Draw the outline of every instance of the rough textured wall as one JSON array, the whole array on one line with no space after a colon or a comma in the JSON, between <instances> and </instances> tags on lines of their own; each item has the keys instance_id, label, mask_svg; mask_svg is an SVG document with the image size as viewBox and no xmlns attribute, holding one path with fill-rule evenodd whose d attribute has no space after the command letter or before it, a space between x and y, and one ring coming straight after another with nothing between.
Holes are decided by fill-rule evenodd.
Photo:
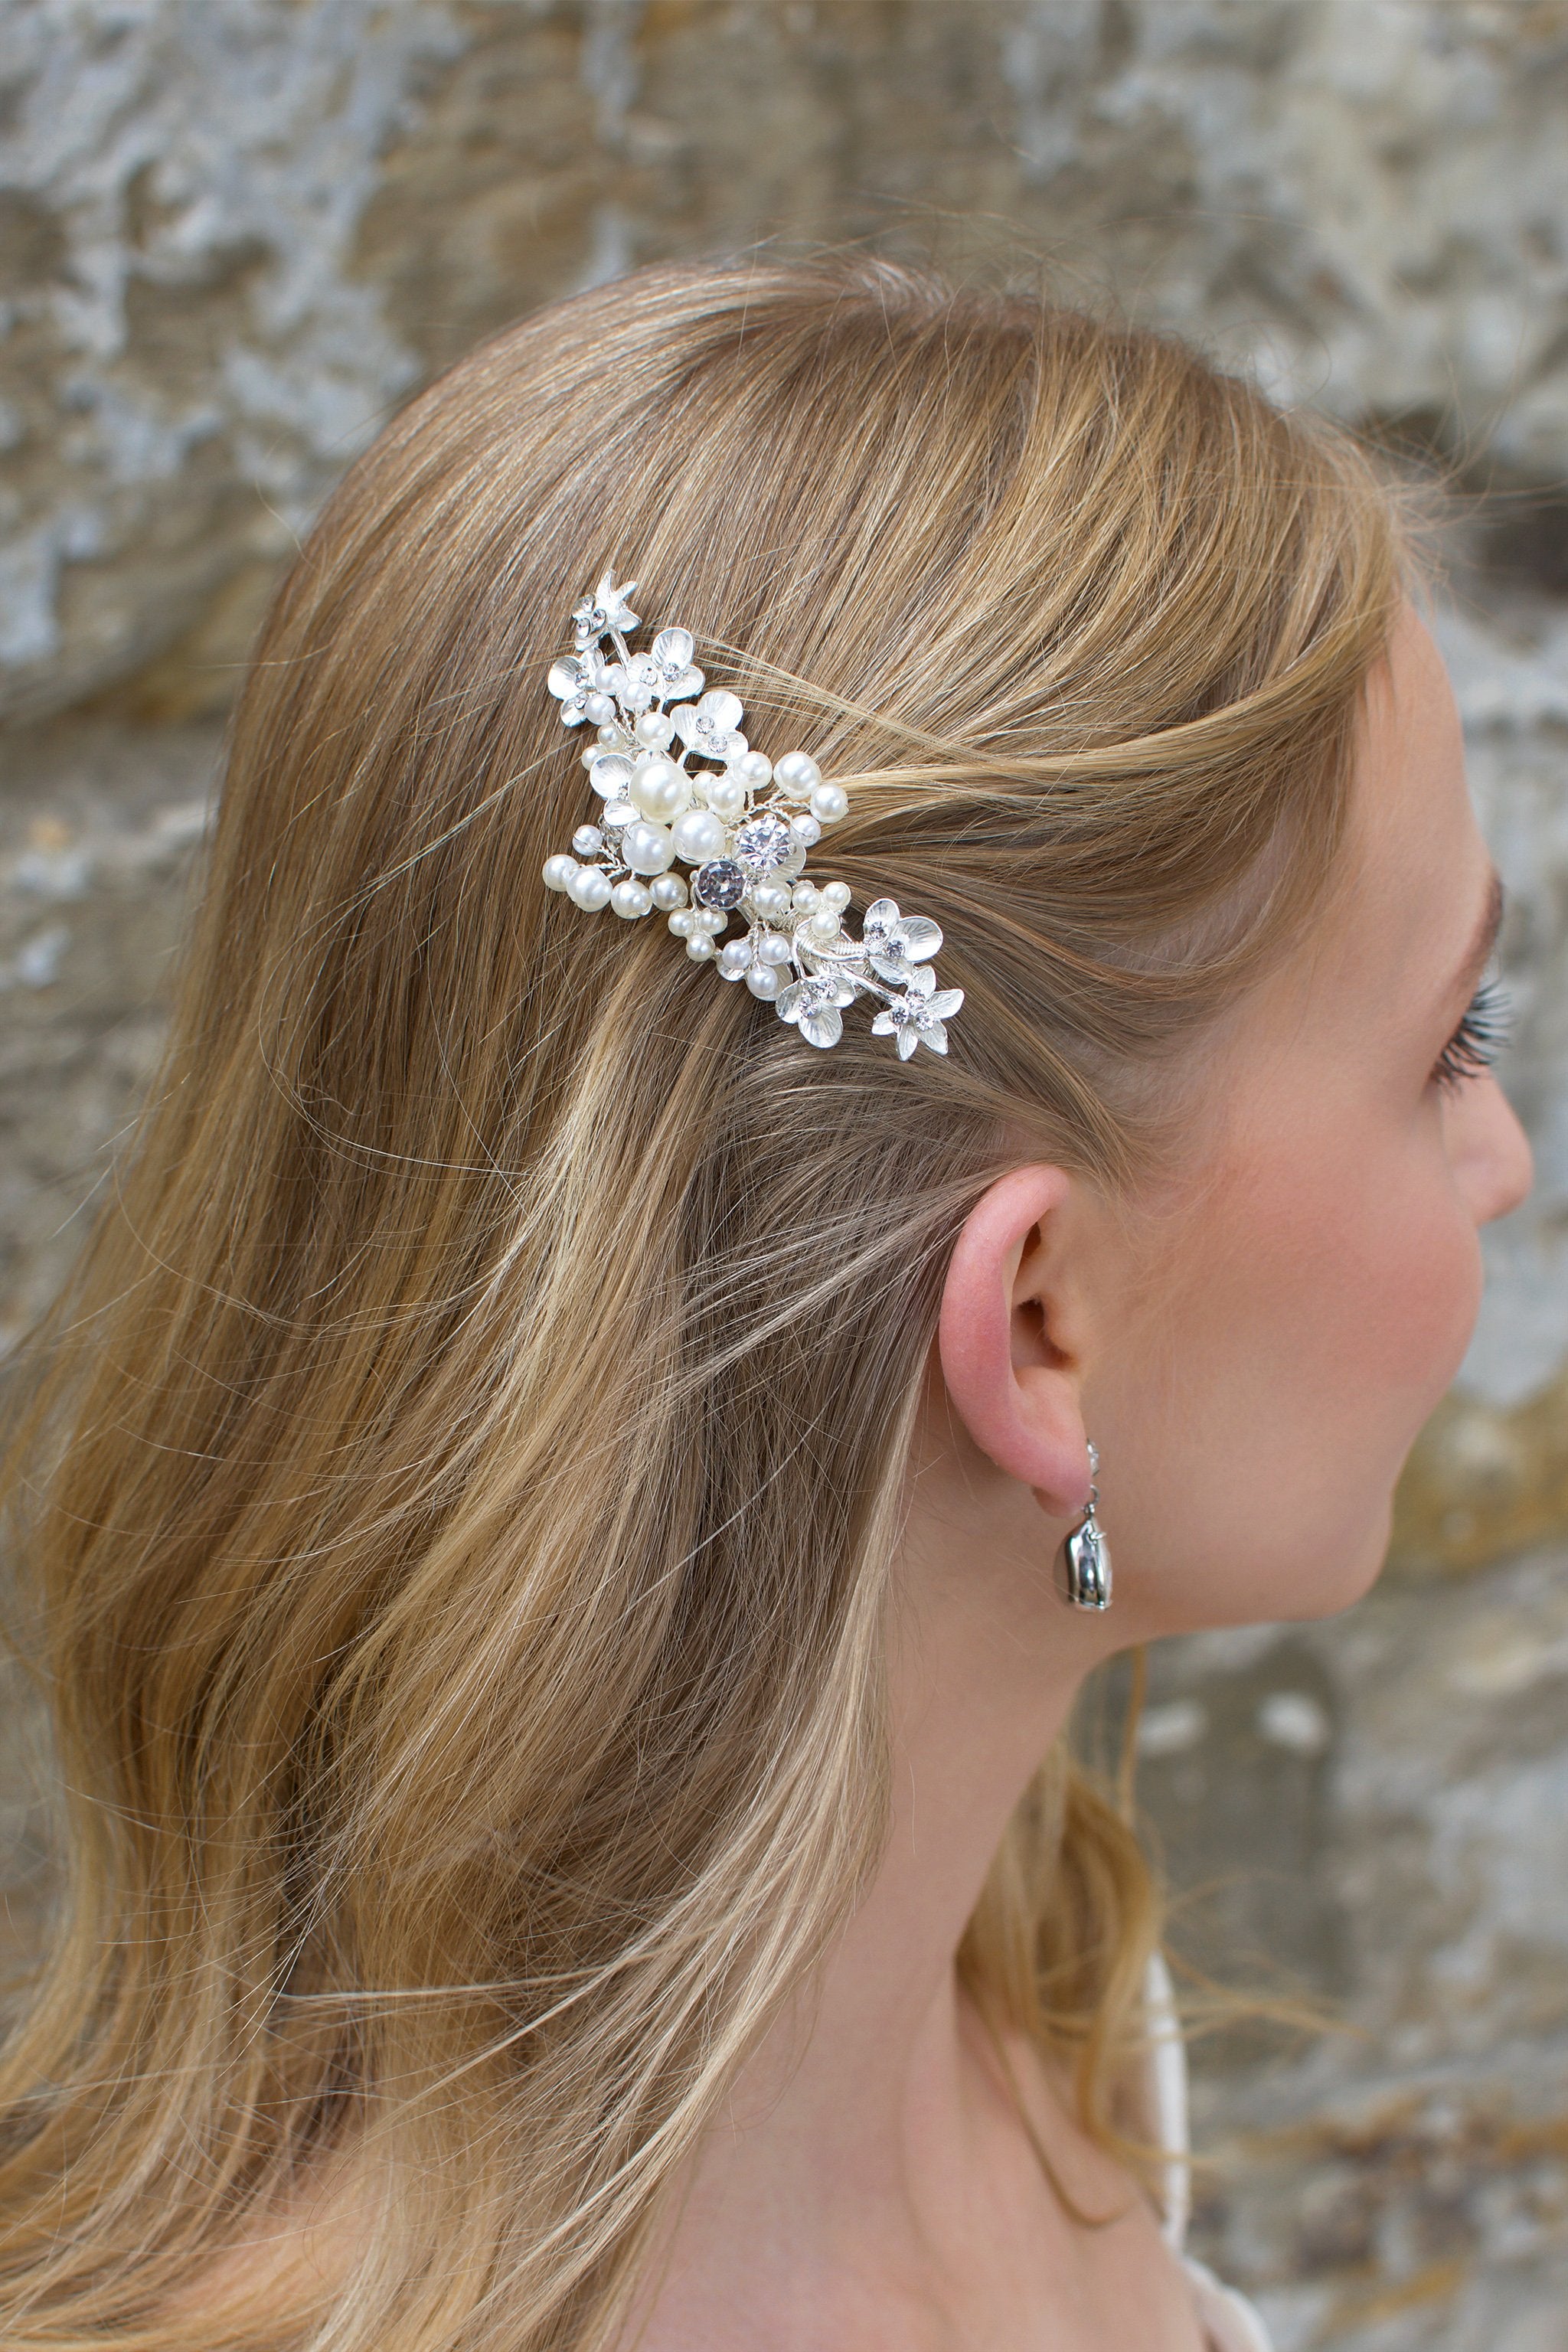
<instances>
[{"instance_id":1,"label":"rough textured wall","mask_svg":"<svg viewBox=\"0 0 1568 2352\"><path fill-rule=\"evenodd\" d=\"M1488 830L1515 898L1506 952L1522 1022L1508 1079L1531 1126L1542 1175L1537 1201L1489 1243L1493 1284L1475 1347L1405 1486L1394 1573L1345 1622L1176 1644L1155 1659L1142 1786L1184 1899L1177 1938L1224 1972L1264 1952L1338 2004L1360 2034L1311 2041L1267 2067L1234 2035L1202 2060L1205 2134L1221 2158L1202 2213L1207 2243L1263 2295L1284 2352L1568 2352L1568 1612L1560 1546L1568 1525L1568 4L1548 0L13 0L0 14L0 705L17 721L0 751L0 1339L16 1333L55 1285L156 1052L159 997L228 695L261 603L317 501L391 404L477 337L540 300L640 259L757 242L864 239L991 276L1043 261L1058 281L1196 331L1283 390L1447 451L1501 498L1460 518L1461 573L1444 622ZM0 1701L0 1818L19 1934L47 1884L34 1715Z\"/></svg>"},{"instance_id":2,"label":"rough textured wall","mask_svg":"<svg viewBox=\"0 0 1568 2352\"><path fill-rule=\"evenodd\" d=\"M766 239L875 237L990 268L1033 249L1073 278L1210 335L1284 386L1359 415L1416 414L1542 478L1563 472L1568 431L1561 341L1568 326L1567 8L1554 0L14 0L0 17L0 299L5 563L0 578L0 677L9 708L56 706L139 668L196 626L216 655L243 640L259 583L390 401L519 309L644 257Z\"/></svg>"}]
</instances>

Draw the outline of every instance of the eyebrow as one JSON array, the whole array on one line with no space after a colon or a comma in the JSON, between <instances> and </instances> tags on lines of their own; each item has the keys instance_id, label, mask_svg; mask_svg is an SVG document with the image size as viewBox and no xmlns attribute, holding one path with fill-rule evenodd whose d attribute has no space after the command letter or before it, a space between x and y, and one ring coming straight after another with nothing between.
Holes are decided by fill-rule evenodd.
<instances>
[{"instance_id":1,"label":"eyebrow","mask_svg":"<svg viewBox=\"0 0 1568 2352\"><path fill-rule=\"evenodd\" d=\"M1494 867L1491 872L1489 887L1480 919L1453 984L1455 992L1472 991L1495 950L1506 907L1506 896L1501 877Z\"/></svg>"}]
</instances>

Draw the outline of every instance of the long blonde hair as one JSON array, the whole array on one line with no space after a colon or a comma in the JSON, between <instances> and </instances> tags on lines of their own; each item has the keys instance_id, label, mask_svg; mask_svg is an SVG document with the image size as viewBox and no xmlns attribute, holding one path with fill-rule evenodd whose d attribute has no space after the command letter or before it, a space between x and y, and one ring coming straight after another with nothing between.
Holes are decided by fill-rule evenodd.
<instances>
[{"instance_id":1,"label":"long blonde hair","mask_svg":"<svg viewBox=\"0 0 1568 2352\"><path fill-rule=\"evenodd\" d=\"M616 2332L690 2150L747 2050L805 1980L875 1869L884 1829L883 1607L947 1251L979 1190L1026 1151L1123 1190L1166 1148L1194 1044L1313 910L1336 864L1356 705L1400 593L1392 509L1373 467L1341 433L1286 415L1172 340L859 260L647 271L545 310L475 352L396 418L343 482L279 595L235 719L220 818L162 1076L70 1292L44 1338L14 1471L19 1560L56 1719L71 1864L50 1954L5 2053L0 2206L0 2333L9 2347L305 2344L351 2352L601 2347ZM542 682L574 594L609 562L700 635L699 659L743 694L763 746L803 741L850 791L831 871L941 922L943 979L968 992L951 1055L900 1062L862 1021L825 1054L682 954L662 927L581 915L539 879L584 814L584 773ZM1085 2122L1103 2133L1156 1911L1136 1844L1105 1801L1058 1754L1020 1806L961 1955L977 1998L1074 2068ZM380 2187L352 2284L310 2310L171 2317L170 2292L346 2151Z\"/></svg>"}]
</instances>

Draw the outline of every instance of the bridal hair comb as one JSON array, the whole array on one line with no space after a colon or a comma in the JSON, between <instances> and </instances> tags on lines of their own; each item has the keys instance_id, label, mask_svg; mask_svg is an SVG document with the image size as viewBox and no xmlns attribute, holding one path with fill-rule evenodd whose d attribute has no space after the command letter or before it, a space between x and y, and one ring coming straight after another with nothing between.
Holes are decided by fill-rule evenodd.
<instances>
[{"instance_id":1,"label":"bridal hair comb","mask_svg":"<svg viewBox=\"0 0 1568 2352\"><path fill-rule=\"evenodd\" d=\"M596 733L582 758L602 808L542 870L545 885L587 912L609 908L628 922L660 912L694 961L713 961L721 979L743 982L813 1045L826 1049L841 1039L844 1010L862 993L880 1001L871 1032L894 1038L900 1059L924 1047L947 1052L946 1022L961 1008L963 991L938 988L931 963L943 937L938 925L879 898L867 908L858 941L842 928L852 893L843 882L811 883L802 873L808 852L848 811L848 794L801 751L771 762L742 732L742 704L731 691L706 688L689 629L663 626L647 651L630 652L626 638L642 625L629 604L637 583L616 584L609 571L573 611L574 651L552 663L547 682L568 728L590 724ZM733 917L745 925L744 935L723 938Z\"/></svg>"}]
</instances>

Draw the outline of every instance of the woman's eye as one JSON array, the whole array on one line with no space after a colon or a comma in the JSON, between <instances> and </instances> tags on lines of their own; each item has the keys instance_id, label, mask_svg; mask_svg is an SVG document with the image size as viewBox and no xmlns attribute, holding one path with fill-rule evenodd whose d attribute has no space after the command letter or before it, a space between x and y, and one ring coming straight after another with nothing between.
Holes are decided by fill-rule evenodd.
<instances>
[{"instance_id":1,"label":"woman's eye","mask_svg":"<svg viewBox=\"0 0 1568 2352\"><path fill-rule=\"evenodd\" d=\"M1432 1079L1443 1089L1456 1089L1470 1078L1493 1066L1508 1037L1511 1018L1509 1000L1498 982L1489 979L1480 985L1431 1072Z\"/></svg>"}]
</instances>

